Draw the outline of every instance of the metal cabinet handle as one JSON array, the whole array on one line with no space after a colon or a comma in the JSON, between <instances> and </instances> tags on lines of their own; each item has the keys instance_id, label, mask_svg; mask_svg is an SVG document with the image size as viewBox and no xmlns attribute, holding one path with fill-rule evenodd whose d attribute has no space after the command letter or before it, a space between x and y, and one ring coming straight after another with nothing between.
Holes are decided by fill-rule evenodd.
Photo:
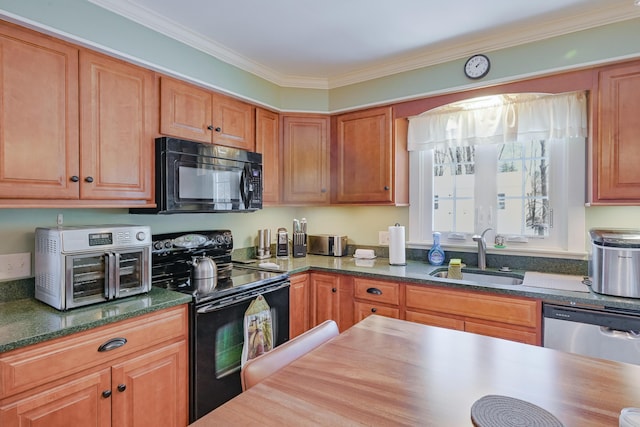
<instances>
[{"instance_id":1,"label":"metal cabinet handle","mask_svg":"<svg viewBox=\"0 0 640 427\"><path fill-rule=\"evenodd\" d=\"M104 352L112 350L121 347L127 343L127 342L126 338L118 337L116 338L111 339L103 344L98 348L98 352Z\"/></svg>"},{"instance_id":2,"label":"metal cabinet handle","mask_svg":"<svg viewBox=\"0 0 640 427\"><path fill-rule=\"evenodd\" d=\"M78 182L79 181L79 177L74 175L75 176L71 176L70 179L70 181L74 182Z\"/></svg>"},{"instance_id":3,"label":"metal cabinet handle","mask_svg":"<svg viewBox=\"0 0 640 427\"><path fill-rule=\"evenodd\" d=\"M372 314L373 313L377 312L377 307L376 309L375 307L371 309Z\"/></svg>"},{"instance_id":4,"label":"metal cabinet handle","mask_svg":"<svg viewBox=\"0 0 640 427\"><path fill-rule=\"evenodd\" d=\"M215 129L213 125L210 125L206 128L209 130L214 130L216 132L221 132L221 127L215 127Z\"/></svg>"},{"instance_id":5,"label":"metal cabinet handle","mask_svg":"<svg viewBox=\"0 0 640 427\"><path fill-rule=\"evenodd\" d=\"M102 396L105 398L109 398L111 396L112 392L111 390L105 390L102 392Z\"/></svg>"},{"instance_id":6,"label":"metal cabinet handle","mask_svg":"<svg viewBox=\"0 0 640 427\"><path fill-rule=\"evenodd\" d=\"M94 178L90 176L87 176L85 179L86 182L91 183L94 181Z\"/></svg>"},{"instance_id":7,"label":"metal cabinet handle","mask_svg":"<svg viewBox=\"0 0 640 427\"><path fill-rule=\"evenodd\" d=\"M332 292L334 293L337 292L337 288L333 287L335 288L332 288Z\"/></svg>"},{"instance_id":8,"label":"metal cabinet handle","mask_svg":"<svg viewBox=\"0 0 640 427\"><path fill-rule=\"evenodd\" d=\"M376 295L382 295L382 291L380 289L371 287L373 288L367 288L367 293L373 294Z\"/></svg>"},{"instance_id":9,"label":"metal cabinet handle","mask_svg":"<svg viewBox=\"0 0 640 427\"><path fill-rule=\"evenodd\" d=\"M118 391L120 392L124 392L126 389L126 384L119 384L117 387Z\"/></svg>"},{"instance_id":10,"label":"metal cabinet handle","mask_svg":"<svg viewBox=\"0 0 640 427\"><path fill-rule=\"evenodd\" d=\"M390 189L389 186L385 186L384 189L386 191L388 191Z\"/></svg>"}]
</instances>

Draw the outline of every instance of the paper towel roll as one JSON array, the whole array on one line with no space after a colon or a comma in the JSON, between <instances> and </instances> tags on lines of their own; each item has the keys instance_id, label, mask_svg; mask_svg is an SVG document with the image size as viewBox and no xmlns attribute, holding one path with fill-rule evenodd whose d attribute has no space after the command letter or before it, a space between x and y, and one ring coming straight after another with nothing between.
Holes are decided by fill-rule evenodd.
<instances>
[{"instance_id":1,"label":"paper towel roll","mask_svg":"<svg viewBox=\"0 0 640 427\"><path fill-rule=\"evenodd\" d=\"M405 250L405 227L398 224L388 227L389 237L389 261L390 265L406 265Z\"/></svg>"}]
</instances>

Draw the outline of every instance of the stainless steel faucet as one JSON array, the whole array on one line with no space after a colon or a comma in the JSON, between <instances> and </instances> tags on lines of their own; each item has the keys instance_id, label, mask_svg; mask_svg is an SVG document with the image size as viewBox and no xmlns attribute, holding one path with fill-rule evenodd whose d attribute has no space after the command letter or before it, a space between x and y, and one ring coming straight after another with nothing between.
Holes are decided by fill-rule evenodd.
<instances>
[{"instance_id":1,"label":"stainless steel faucet","mask_svg":"<svg viewBox=\"0 0 640 427\"><path fill-rule=\"evenodd\" d=\"M481 271L486 269L486 247L485 234L493 228L487 228L480 235L476 235L472 236L473 241L477 242L478 246L478 267Z\"/></svg>"}]
</instances>

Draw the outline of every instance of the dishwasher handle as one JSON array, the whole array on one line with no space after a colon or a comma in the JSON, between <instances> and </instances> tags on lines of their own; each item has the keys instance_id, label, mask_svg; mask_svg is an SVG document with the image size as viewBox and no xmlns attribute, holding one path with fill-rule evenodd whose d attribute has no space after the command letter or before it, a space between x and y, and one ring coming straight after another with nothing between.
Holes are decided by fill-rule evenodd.
<instances>
[{"instance_id":1,"label":"dishwasher handle","mask_svg":"<svg viewBox=\"0 0 640 427\"><path fill-rule=\"evenodd\" d=\"M640 330L622 330L610 328L611 327L600 326L600 330L601 334L611 338L621 339L636 340L640 340Z\"/></svg>"}]
</instances>

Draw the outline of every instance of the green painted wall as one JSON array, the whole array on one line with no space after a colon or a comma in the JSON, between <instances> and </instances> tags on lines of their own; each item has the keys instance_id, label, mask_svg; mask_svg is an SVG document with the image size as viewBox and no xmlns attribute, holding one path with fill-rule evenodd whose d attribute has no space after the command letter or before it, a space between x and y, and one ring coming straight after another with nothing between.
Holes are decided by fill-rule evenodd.
<instances>
[{"instance_id":1,"label":"green painted wall","mask_svg":"<svg viewBox=\"0 0 640 427\"><path fill-rule=\"evenodd\" d=\"M316 90L280 87L104 10L84 0L0 0L0 16L60 34L67 34L75 40L85 40L90 45L118 52L156 69L189 78L207 86L225 91L283 111L332 112L393 100L415 98L423 95L466 88L470 84L461 74L463 60L451 62L330 90ZM290 228L293 217L308 219L310 233L348 234L350 243L362 245L377 245L378 231L396 223L408 225L408 208L380 207L327 207L323 208L266 208L259 212L248 214L198 214L163 216L129 215L127 209L0 209L0 253L33 252L34 228L55 225L57 214L63 213L67 225L115 223L148 224L154 233L173 231L218 228L228 228L233 231L237 248L253 246L258 228ZM490 77L481 84L508 80L543 72L625 57L640 56L640 44L636 42L640 29L640 20L636 19L574 34L489 53L493 62ZM638 216L640 207L587 207L587 228L620 226L640 227Z\"/></svg>"}]
</instances>

